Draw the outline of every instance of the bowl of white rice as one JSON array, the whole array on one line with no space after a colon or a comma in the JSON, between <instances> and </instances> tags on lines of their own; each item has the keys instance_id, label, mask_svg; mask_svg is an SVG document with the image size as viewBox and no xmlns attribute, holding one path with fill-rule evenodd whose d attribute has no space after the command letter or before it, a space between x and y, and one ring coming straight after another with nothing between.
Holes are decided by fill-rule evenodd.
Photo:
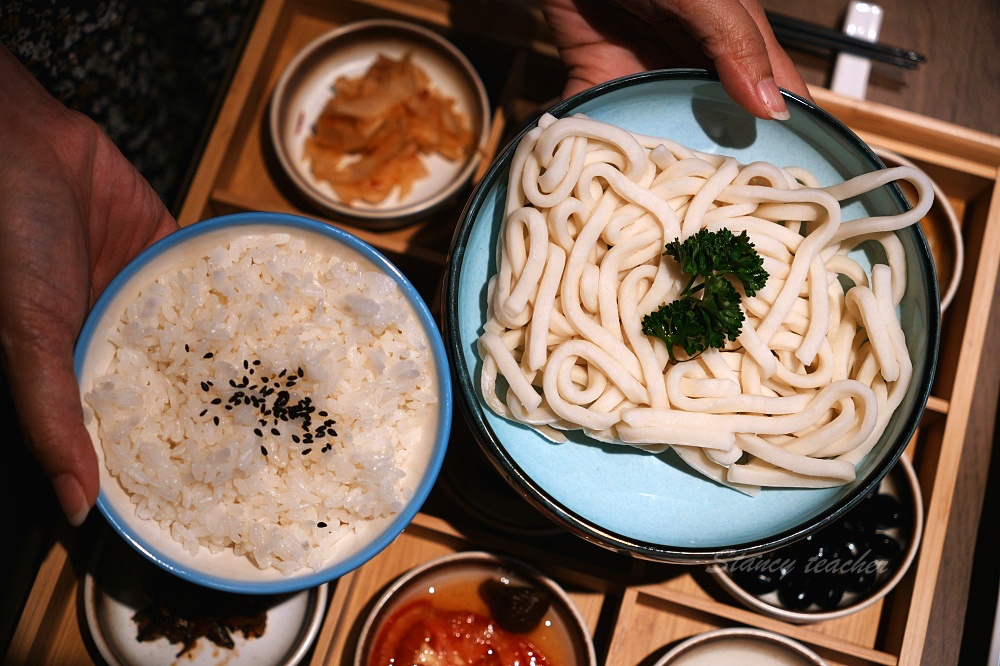
<instances>
[{"instance_id":1,"label":"bowl of white rice","mask_svg":"<svg viewBox=\"0 0 1000 666\"><path fill-rule=\"evenodd\" d=\"M418 291L390 261L363 241L324 222L285 214L243 212L188 225L147 249L122 271L99 298L81 333L74 358L86 417L100 465L101 483L97 507L115 530L144 556L180 577L211 588L249 594L272 594L306 589L340 577L374 557L409 524L429 494L445 457L452 416L452 392L447 358L436 322Z\"/></svg>"}]
</instances>

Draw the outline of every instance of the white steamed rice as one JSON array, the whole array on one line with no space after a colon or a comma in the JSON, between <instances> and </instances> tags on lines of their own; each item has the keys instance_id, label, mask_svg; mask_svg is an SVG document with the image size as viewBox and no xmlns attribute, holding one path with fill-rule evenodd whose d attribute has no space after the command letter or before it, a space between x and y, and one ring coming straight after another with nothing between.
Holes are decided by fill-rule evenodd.
<instances>
[{"instance_id":1,"label":"white steamed rice","mask_svg":"<svg viewBox=\"0 0 1000 666\"><path fill-rule=\"evenodd\" d=\"M338 258L311 252L305 241L282 234L268 234L235 241L215 249L187 267L167 273L142 289L109 336L116 353L105 376L97 378L85 398L95 416L108 470L130 495L139 518L156 521L193 555L204 547L215 553L231 548L263 569L275 567L287 575L305 566L320 569L328 548L369 521L397 514L415 489L407 485L402 468L413 447L424 440L437 397L430 349L422 327L394 280L351 254ZM276 420L273 408L276 403L292 410ZM332 419L325 436L319 436L320 425ZM314 409L305 423L306 398Z\"/></svg>"}]
</instances>

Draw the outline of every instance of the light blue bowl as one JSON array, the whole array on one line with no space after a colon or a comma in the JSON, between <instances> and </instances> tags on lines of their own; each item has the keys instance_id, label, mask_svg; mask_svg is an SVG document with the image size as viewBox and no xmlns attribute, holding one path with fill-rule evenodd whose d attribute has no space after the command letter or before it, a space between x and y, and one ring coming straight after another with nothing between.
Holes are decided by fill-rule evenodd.
<instances>
[{"instance_id":1,"label":"light blue bowl","mask_svg":"<svg viewBox=\"0 0 1000 666\"><path fill-rule=\"evenodd\" d=\"M104 374L113 353L105 335L144 282L180 262L193 249L202 250L254 232L284 232L307 239L317 247L357 254L393 279L412 306L432 348L438 396L435 430L426 438L427 446L414 452L406 470L416 480L408 485L414 492L401 511L369 528L358 538L328 553L327 563L320 571L305 567L288 576L273 568L261 571L246 558L234 556L231 549L215 554L202 547L196 557L188 553L153 521L138 519L127 495L105 466L101 447L93 429L91 433L100 462L101 484L97 507L117 533L148 559L166 570L199 585L230 592L252 594L278 594L312 588L350 572L381 552L412 520L428 496L442 466L450 434L453 406L451 378L447 356L437 323L419 293L407 278L377 250L354 236L328 224L308 218L284 214L252 212L223 216L187 226L154 244L129 263L102 294L83 327L75 352L75 368L83 394L88 391L92 378Z\"/></svg>"},{"instance_id":2,"label":"light blue bowl","mask_svg":"<svg viewBox=\"0 0 1000 666\"><path fill-rule=\"evenodd\" d=\"M463 411L482 448L508 482L542 512L574 534L609 549L657 561L694 563L727 560L773 549L803 537L842 516L881 480L913 437L930 392L939 345L939 294L933 261L923 231L918 224L897 232L908 257L908 288L899 309L915 372L909 390L877 445L858 467L857 481L832 489L765 489L754 499L708 480L682 463L672 451L658 455L602 444L574 432L569 443L555 445L531 429L501 418L485 406L479 387L481 364L475 345L486 319L486 284L495 271L495 249L502 218L509 166L518 137L498 157L474 192L454 238L445 282L446 311L445 334ZM824 186L885 166L859 138L829 114L795 95L784 93L792 118L784 122L756 120L736 105L716 81L701 70L663 70L618 79L576 95L549 110L556 118L578 113L639 133L668 138L699 151L731 155L744 164L760 159L781 166L799 165L813 172ZM844 205L845 221L869 215L899 213L910 208L899 187L893 183Z\"/></svg>"}]
</instances>

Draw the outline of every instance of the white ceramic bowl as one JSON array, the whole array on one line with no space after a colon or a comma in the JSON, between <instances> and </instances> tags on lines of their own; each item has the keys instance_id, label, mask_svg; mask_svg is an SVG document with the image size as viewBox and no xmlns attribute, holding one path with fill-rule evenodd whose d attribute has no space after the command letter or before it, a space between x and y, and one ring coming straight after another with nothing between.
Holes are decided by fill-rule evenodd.
<instances>
[{"instance_id":1,"label":"white ceramic bowl","mask_svg":"<svg viewBox=\"0 0 1000 666\"><path fill-rule=\"evenodd\" d=\"M674 647L655 662L653 666L720 666L724 664L759 664L763 666L826 666L827 662L812 650L797 641L770 631L745 627L736 627L710 631L690 637Z\"/></svg>"},{"instance_id":2,"label":"white ceramic bowl","mask_svg":"<svg viewBox=\"0 0 1000 666\"><path fill-rule=\"evenodd\" d=\"M840 618L867 608L890 593L907 573L917 554L922 536L924 511L919 479L905 454L881 483L875 494L897 501L900 510L888 524L877 524L878 514L868 497L839 521L810 536L805 540L747 560L711 566L709 571L724 589L743 605L760 613L792 623L805 624ZM783 604L777 589L764 592L750 588L771 576L776 589L788 577L795 577L806 586L814 585L816 591L805 591L802 609ZM891 538L892 556L876 551L878 547L871 538ZM822 606L817 595L820 588L831 589L837 597ZM857 577L861 572L868 575L867 589L857 589ZM842 554L827 546L845 545L853 541L858 547L844 549ZM854 528L860 524L864 533L856 535ZM763 590L771 584L764 582Z\"/></svg>"},{"instance_id":3,"label":"white ceramic bowl","mask_svg":"<svg viewBox=\"0 0 1000 666\"><path fill-rule=\"evenodd\" d=\"M505 663L513 663L509 650L518 640L526 639L553 664L573 664L577 666L596 666L597 661L589 629L572 600L559 584L530 565L515 559L486 552L466 551L436 558L409 570L393 581L372 604L360 631L355 649L353 666L373 666L372 655L382 637L398 638L407 633L429 637L421 648L434 649L447 647L479 649L496 626L493 648L499 651ZM498 616L493 615L480 590L487 582L505 589L536 590L547 596L549 601L544 614L522 627L511 628ZM451 616L460 617L463 631L452 633ZM533 663L526 652L521 652L522 663ZM395 619L405 626L392 627L389 623ZM475 614L481 623L477 624L470 615ZM434 659L425 652L423 658ZM507 631L505 639L498 636Z\"/></svg>"},{"instance_id":4,"label":"white ceramic bowl","mask_svg":"<svg viewBox=\"0 0 1000 666\"><path fill-rule=\"evenodd\" d=\"M431 379L428 386L438 397L418 432L410 433L415 443L406 459L396 459L405 476L401 484L407 496L397 511L375 519L354 522L358 529L325 549L323 566L315 569L307 566L286 574L273 567L260 568L244 556L237 556L231 547L214 553L202 546L194 556L155 521L139 517L128 493L108 469L96 419L92 418L89 426L99 461L101 476L97 507L115 530L143 555L166 570L195 583L220 590L252 594L269 594L302 590L333 580L361 565L387 546L413 518L431 490L442 465L451 427L452 401L449 366L436 323L425 302L406 277L381 254L355 237L328 224L303 217L270 213L244 213L207 220L185 227L154 244L135 259L109 284L86 321L76 347L75 366L83 396L93 389L95 379L105 374L116 350L107 337L128 304L133 303L140 289L158 275L192 262L218 246L260 233L281 233L305 240L309 249L338 255L388 277L395 283L414 321L426 338ZM325 329L306 328L322 338ZM190 340L193 349L202 340ZM234 412L221 412L223 419ZM288 389L294 399L297 389Z\"/></svg>"},{"instance_id":5,"label":"white ceramic bowl","mask_svg":"<svg viewBox=\"0 0 1000 666\"><path fill-rule=\"evenodd\" d=\"M269 111L270 138L279 164L295 188L313 206L327 215L362 227L384 229L398 227L427 216L454 200L468 184L482 158L490 129L489 101L485 88L474 67L456 46L430 29L406 21L374 19L350 23L322 35L303 48L284 70L273 93ZM304 154L304 143L331 96L334 82L340 77L359 77L365 73L379 54L397 59L410 52L414 63L429 76L433 88L455 101L455 108L466 120L473 137L473 146L464 160L448 160L436 155L423 158L430 174L415 182L412 190L402 199L395 190L383 201L376 204L356 201L347 206L327 183L315 178Z\"/></svg>"},{"instance_id":6,"label":"white ceramic bowl","mask_svg":"<svg viewBox=\"0 0 1000 666\"><path fill-rule=\"evenodd\" d=\"M474 191L453 240L444 288L446 337L460 405L478 442L507 481L539 510L572 533L611 550L653 560L680 563L713 563L763 553L793 542L837 520L881 482L914 434L931 391L940 340L940 303L934 265L923 230L916 223L896 232L907 258L907 288L898 311L913 368L912 382L877 443L856 467L856 479L846 485L823 489L767 488L752 498L694 473L670 450L655 455L591 439L574 430L565 444L555 444L535 430L497 415L486 403L480 387L482 362L476 346L487 318L487 283L496 270L496 249L504 214L507 180L519 135L500 153ZM697 151L731 156L744 165L758 160L778 165L798 165L814 173L822 186L885 167L870 148L845 125L808 101L785 92L791 119L781 122L759 120L746 113L727 96L718 82L701 70L660 70L629 76L594 87L549 109L557 119L579 113L636 133L671 139ZM898 214L911 208L895 183L853 199L842 208L845 221L866 216Z\"/></svg>"}]
</instances>

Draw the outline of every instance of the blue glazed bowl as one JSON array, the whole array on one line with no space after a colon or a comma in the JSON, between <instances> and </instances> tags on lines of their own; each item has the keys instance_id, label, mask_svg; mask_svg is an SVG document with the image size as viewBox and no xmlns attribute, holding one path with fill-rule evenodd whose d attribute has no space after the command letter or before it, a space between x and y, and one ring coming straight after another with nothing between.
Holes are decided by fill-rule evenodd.
<instances>
[{"instance_id":1,"label":"blue glazed bowl","mask_svg":"<svg viewBox=\"0 0 1000 666\"><path fill-rule=\"evenodd\" d=\"M312 588L346 574L378 554L411 522L430 492L443 463L452 421L453 399L449 365L438 325L421 296L407 278L377 250L350 234L328 224L313 219L283 214L250 212L219 217L187 226L159 241L136 257L110 284L92 310L79 337L75 354L75 367L83 396L93 387L93 380L106 372L114 351L107 334L144 284L165 271L180 266L220 244L256 233L286 233L309 242L309 248L353 258L394 280L427 338L438 401L435 409L408 459L401 465L406 474L403 486L412 493L397 513L363 524L355 535L343 539L325 553L325 564L317 570L307 566L287 575L274 568L260 569L245 557L235 556L231 547L214 554L203 546L194 557L154 521L139 518L128 494L107 469L94 418L89 425L101 468L101 483L97 507L118 534L149 560L182 578L207 587L230 592L253 594L278 594Z\"/></svg>"},{"instance_id":2,"label":"blue glazed bowl","mask_svg":"<svg viewBox=\"0 0 1000 666\"><path fill-rule=\"evenodd\" d=\"M913 436L930 393L940 338L939 292L932 257L920 224L896 232L908 258L908 286L899 311L913 366L912 384L879 442L858 466L856 481L831 489L765 489L754 499L706 479L683 464L671 450L657 455L601 443L570 432L570 442L555 445L533 430L495 415L485 404L479 388L481 362L475 345L486 319L486 282L496 271L495 250L502 219L509 167L519 136L499 155L472 195L454 238L444 287L446 303L445 333L461 408L483 450L506 480L540 511L572 533L609 549L656 561L690 563L722 561L768 551L801 538L842 516L880 482ZM694 150L730 155L745 164L757 160L809 169L826 186L885 166L850 129L812 103L786 92L791 119L783 122L757 120L738 107L724 92L717 80L700 70L662 70L625 77L584 91L548 111L557 118L579 113L638 133L672 139ZM892 184L844 203L844 219L902 212L910 208L898 185ZM851 255L869 266L870 258Z\"/></svg>"}]
</instances>

